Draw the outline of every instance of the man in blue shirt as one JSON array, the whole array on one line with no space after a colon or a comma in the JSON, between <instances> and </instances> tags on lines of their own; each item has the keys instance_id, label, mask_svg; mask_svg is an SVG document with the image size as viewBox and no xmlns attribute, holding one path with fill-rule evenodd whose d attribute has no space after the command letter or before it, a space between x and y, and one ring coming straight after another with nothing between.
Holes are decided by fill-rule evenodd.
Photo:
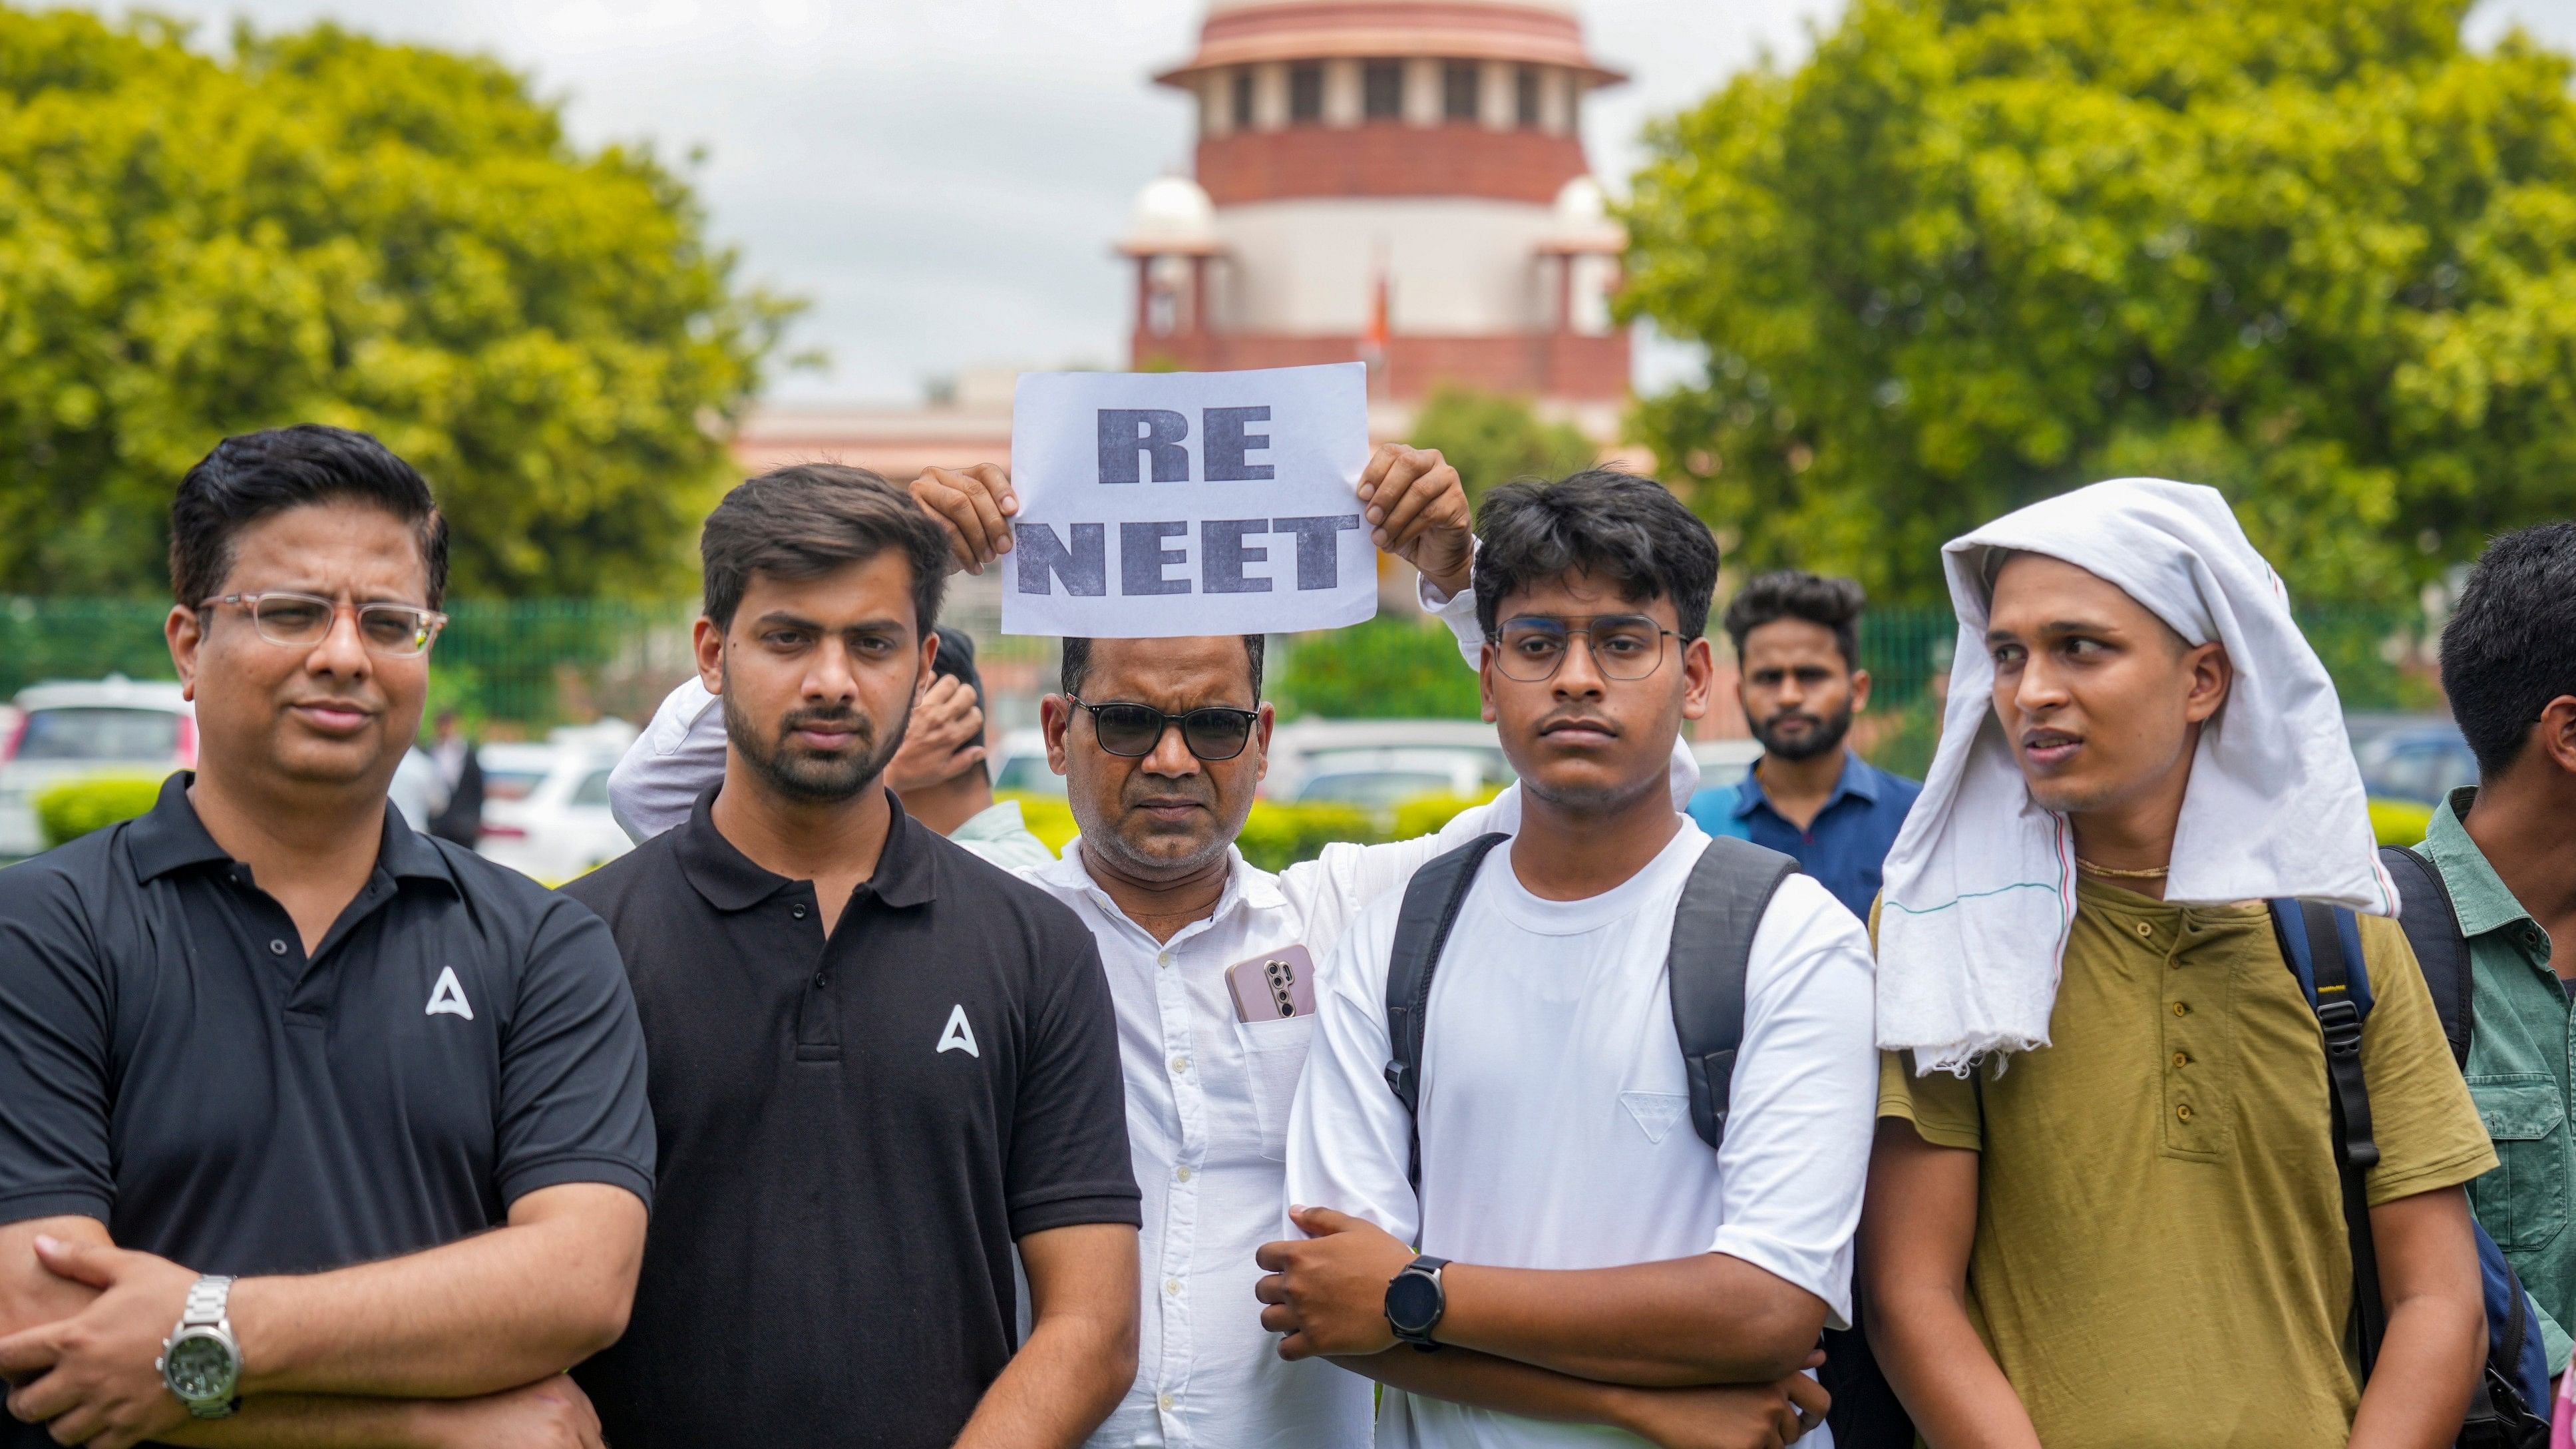
<instances>
[{"instance_id":1,"label":"man in blue shirt","mask_svg":"<svg viewBox=\"0 0 2576 1449\"><path fill-rule=\"evenodd\" d=\"M1881 771L1849 751L1847 739L1853 716L1867 706L1871 676L1857 666L1857 628L1866 598L1856 581L1791 571L1760 575L1741 588L1722 618L1740 665L1739 700L1764 752L1738 783L1713 785L1695 795L1688 813L1710 834L1744 838L1792 856L1853 913L1865 919L1880 888L1882 863L1921 788L1919 782Z\"/></svg>"},{"instance_id":2,"label":"man in blue shirt","mask_svg":"<svg viewBox=\"0 0 2576 1449\"><path fill-rule=\"evenodd\" d=\"M1740 662L1739 699L1752 732L1765 750L1738 783L1705 787L1692 798L1688 813L1708 834L1735 836L1787 854L1855 914L1866 920L1880 889L1883 862L1921 788L1919 782L1879 770L1851 752L1846 741L1853 717L1867 705L1871 679L1857 664L1857 629L1866 599L1854 580L1785 570L1758 576L1738 591L1721 620ZM1827 1361L1819 1376L1834 1399L1829 1421L1837 1449L1906 1449L1914 1443L1912 1427L1880 1372L1860 1328L1824 1334Z\"/></svg>"}]
</instances>

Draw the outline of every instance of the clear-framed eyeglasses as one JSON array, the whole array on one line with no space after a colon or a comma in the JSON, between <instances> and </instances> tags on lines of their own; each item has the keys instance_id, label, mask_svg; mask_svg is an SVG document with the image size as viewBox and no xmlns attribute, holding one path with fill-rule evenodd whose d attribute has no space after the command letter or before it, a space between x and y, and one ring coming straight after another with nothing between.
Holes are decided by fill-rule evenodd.
<instances>
[{"instance_id":1,"label":"clear-framed eyeglasses","mask_svg":"<svg viewBox=\"0 0 2576 1449\"><path fill-rule=\"evenodd\" d=\"M239 606L249 613L258 636L273 645L312 648L328 636L343 606L330 599L296 592L274 591L258 593L238 593L207 599L197 607L202 610L218 606ZM420 606L383 602L372 602L353 606L358 634L367 651L386 657L411 658L427 653L449 616Z\"/></svg>"},{"instance_id":2,"label":"clear-framed eyeglasses","mask_svg":"<svg viewBox=\"0 0 2576 1449\"><path fill-rule=\"evenodd\" d=\"M1664 636L1682 637L1646 615L1625 614L1574 618L1523 616L1504 621L1498 634L1497 666L1508 679L1532 683L1550 681L1561 669L1576 636L1582 636L1602 677L1628 683L1650 677L1661 664Z\"/></svg>"}]
</instances>

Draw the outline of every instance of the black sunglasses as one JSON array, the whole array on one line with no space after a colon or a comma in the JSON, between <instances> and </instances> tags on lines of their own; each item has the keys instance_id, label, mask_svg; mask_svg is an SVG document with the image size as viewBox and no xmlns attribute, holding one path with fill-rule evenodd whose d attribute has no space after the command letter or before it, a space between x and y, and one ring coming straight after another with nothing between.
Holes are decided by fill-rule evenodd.
<instances>
[{"instance_id":1,"label":"black sunglasses","mask_svg":"<svg viewBox=\"0 0 2576 1449\"><path fill-rule=\"evenodd\" d=\"M1103 750L1118 757L1141 758L1153 753L1167 729L1178 725L1186 749L1201 762L1216 762L1236 758L1247 746L1258 712L1227 707L1204 707L1173 715L1144 704L1125 702L1091 704L1069 694L1068 701L1091 714L1097 739Z\"/></svg>"}]
</instances>

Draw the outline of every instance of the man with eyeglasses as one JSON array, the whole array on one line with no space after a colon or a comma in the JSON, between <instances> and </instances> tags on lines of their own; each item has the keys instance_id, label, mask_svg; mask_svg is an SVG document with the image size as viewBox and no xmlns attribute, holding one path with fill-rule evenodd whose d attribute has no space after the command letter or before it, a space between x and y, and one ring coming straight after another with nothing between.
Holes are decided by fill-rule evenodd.
<instances>
[{"instance_id":1,"label":"man with eyeglasses","mask_svg":"<svg viewBox=\"0 0 2576 1449\"><path fill-rule=\"evenodd\" d=\"M418 729L446 571L447 529L421 476L369 436L308 425L226 439L184 477L172 510L170 649L198 723L199 768L171 776L152 811L0 874L0 1371L12 1386L0 1445L440 1445L599 1447L597 1418L563 1371L618 1336L630 1308L655 1168L640 1029L614 942L590 910L406 825L387 805L387 784Z\"/></svg>"},{"instance_id":2,"label":"man with eyeglasses","mask_svg":"<svg viewBox=\"0 0 2576 1449\"><path fill-rule=\"evenodd\" d=\"M1386 1387L1376 1442L1387 1449L1545 1449L1549 1446L1779 1444L1815 1427L1825 1395L1801 1375L1824 1325L1846 1326L1875 1077L1868 944L1854 916L1779 855L1709 838L1667 798L1664 763L1684 723L1709 709L1714 661L1703 632L1719 562L1709 528L1651 480L1600 470L1546 485L1510 484L1483 500L1475 593L1486 630L1482 695L1524 795L1517 834L1473 843L1359 914L1323 970L1313 1048L1291 1127L1286 1181L1296 1239L1261 1248L1263 1320L1297 1363L1333 1362ZM1705 1043L1713 1011L1686 1011L1687 985L1722 979L1702 953L1731 935L1732 1047L1683 1059L1682 1031ZM1388 986L1399 941L1420 942L1434 973L1402 988L1401 1030ZM1676 913L1697 898L1699 928L1686 935Z\"/></svg>"},{"instance_id":3,"label":"man with eyeglasses","mask_svg":"<svg viewBox=\"0 0 2576 1449\"><path fill-rule=\"evenodd\" d=\"M1097 1449L1184 1445L1197 1449L1355 1449L1370 1442L1371 1386L1319 1362L1286 1363L1258 1319L1252 1251L1278 1231L1289 1115L1311 1028L1312 973L1358 908L1453 842L1514 826L1518 791L1459 817L1440 838L1373 847L1339 844L1277 875L1249 865L1234 846L1265 768L1272 714L1261 698L1261 635L1064 641L1060 691L1042 704L1051 767L1064 776L1082 836L1061 860L1021 875L1072 909L1096 940L1118 1020L1131 1162L1143 1199L1140 1357L1133 1385L1089 1443ZM1477 650L1467 506L1457 473L1435 452L1388 444L1374 454L1358 485L1375 544L1420 568L1424 602ZM1015 498L1000 468L927 473L912 494L948 530L956 563L980 570L1008 552ZM671 793L687 751L638 742L611 786L631 819ZM1697 774L1685 751L1673 762L1675 800L1687 799ZM1286 1016L1270 993L1272 962L1291 975Z\"/></svg>"}]
</instances>

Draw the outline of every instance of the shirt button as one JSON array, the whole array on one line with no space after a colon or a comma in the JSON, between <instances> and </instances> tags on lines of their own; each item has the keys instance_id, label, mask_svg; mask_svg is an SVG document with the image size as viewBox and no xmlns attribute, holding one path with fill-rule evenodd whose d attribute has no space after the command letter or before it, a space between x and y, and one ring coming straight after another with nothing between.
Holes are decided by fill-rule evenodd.
<instances>
[{"instance_id":1,"label":"shirt button","mask_svg":"<svg viewBox=\"0 0 2576 1449\"><path fill-rule=\"evenodd\" d=\"M802 904L797 904L791 907L791 915L796 919L804 919L808 913L808 908Z\"/></svg>"},{"instance_id":2,"label":"shirt button","mask_svg":"<svg viewBox=\"0 0 2576 1449\"><path fill-rule=\"evenodd\" d=\"M1185 1183L1189 1182L1193 1176L1192 1169L1185 1164L1175 1168L1175 1179L1180 1182Z\"/></svg>"},{"instance_id":3,"label":"shirt button","mask_svg":"<svg viewBox=\"0 0 2576 1449\"><path fill-rule=\"evenodd\" d=\"M2189 1012L2188 1004L2177 1001L2172 1006L2173 1014L2179 1017L2187 1016Z\"/></svg>"},{"instance_id":4,"label":"shirt button","mask_svg":"<svg viewBox=\"0 0 2576 1449\"><path fill-rule=\"evenodd\" d=\"M273 955L282 956L287 953L287 944L281 939L273 939L268 945Z\"/></svg>"},{"instance_id":5,"label":"shirt button","mask_svg":"<svg viewBox=\"0 0 2576 1449\"><path fill-rule=\"evenodd\" d=\"M1177 1055L1171 1059L1172 1070L1176 1073L1186 1073L1190 1067L1190 1058L1185 1055Z\"/></svg>"},{"instance_id":6,"label":"shirt button","mask_svg":"<svg viewBox=\"0 0 2576 1449\"><path fill-rule=\"evenodd\" d=\"M825 989L828 985L828 976L824 973L817 973L813 980L813 984L816 989Z\"/></svg>"},{"instance_id":7,"label":"shirt button","mask_svg":"<svg viewBox=\"0 0 2576 1449\"><path fill-rule=\"evenodd\" d=\"M1168 1412L1174 1409L1176 1405L1175 1395L1165 1394L1159 1397L1158 1404L1161 1409Z\"/></svg>"},{"instance_id":8,"label":"shirt button","mask_svg":"<svg viewBox=\"0 0 2576 1449\"><path fill-rule=\"evenodd\" d=\"M2177 1106L2176 1115L2179 1120L2186 1123L2193 1119L2193 1111L2188 1102Z\"/></svg>"},{"instance_id":9,"label":"shirt button","mask_svg":"<svg viewBox=\"0 0 2576 1449\"><path fill-rule=\"evenodd\" d=\"M2153 928L2150 922L2140 921L2135 926L2138 935L2142 938L2151 938L2153 934Z\"/></svg>"},{"instance_id":10,"label":"shirt button","mask_svg":"<svg viewBox=\"0 0 2576 1449\"><path fill-rule=\"evenodd\" d=\"M2176 1052L2172 1059L2172 1065L2178 1069L2185 1067L2189 1060L2186 1053Z\"/></svg>"},{"instance_id":11,"label":"shirt button","mask_svg":"<svg viewBox=\"0 0 2576 1449\"><path fill-rule=\"evenodd\" d=\"M1172 955L1167 951L1159 954L1157 958L1158 966L1169 967L1172 963Z\"/></svg>"},{"instance_id":12,"label":"shirt button","mask_svg":"<svg viewBox=\"0 0 2576 1449\"><path fill-rule=\"evenodd\" d=\"M1178 1296L1182 1290L1182 1283L1176 1278L1166 1279L1164 1289L1167 1295ZM1168 1404L1168 1398L1164 1401Z\"/></svg>"}]
</instances>

